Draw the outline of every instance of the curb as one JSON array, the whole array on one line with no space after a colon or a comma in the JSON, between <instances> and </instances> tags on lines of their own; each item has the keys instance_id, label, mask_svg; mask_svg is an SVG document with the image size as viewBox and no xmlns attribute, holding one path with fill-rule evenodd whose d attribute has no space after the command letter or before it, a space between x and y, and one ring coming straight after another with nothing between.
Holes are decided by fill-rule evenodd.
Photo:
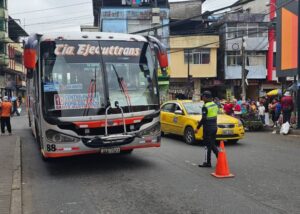
<instances>
[{"instance_id":1,"label":"curb","mask_svg":"<svg viewBox=\"0 0 300 214\"><path fill-rule=\"evenodd\" d=\"M16 144L14 154L14 162L13 167L14 172L13 173L12 192L11 199L10 214L21 214L22 212L22 197L21 178L21 141L19 136L18 135L16 142Z\"/></svg>"}]
</instances>

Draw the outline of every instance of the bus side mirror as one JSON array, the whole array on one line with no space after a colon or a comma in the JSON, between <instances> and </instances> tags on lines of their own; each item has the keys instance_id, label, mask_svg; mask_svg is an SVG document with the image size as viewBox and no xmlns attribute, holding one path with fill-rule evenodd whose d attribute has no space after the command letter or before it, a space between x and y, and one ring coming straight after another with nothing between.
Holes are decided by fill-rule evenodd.
<instances>
[{"instance_id":1,"label":"bus side mirror","mask_svg":"<svg viewBox=\"0 0 300 214\"><path fill-rule=\"evenodd\" d=\"M165 68L168 67L168 57L166 52L159 52L157 58L158 56L158 60L161 68Z\"/></svg>"},{"instance_id":2,"label":"bus side mirror","mask_svg":"<svg viewBox=\"0 0 300 214\"><path fill-rule=\"evenodd\" d=\"M35 49L25 49L24 54L24 64L25 68L29 69L27 70L31 70L35 69L36 64L36 60L37 54Z\"/></svg>"},{"instance_id":3,"label":"bus side mirror","mask_svg":"<svg viewBox=\"0 0 300 214\"><path fill-rule=\"evenodd\" d=\"M156 54L157 60L158 58L159 65L161 69L163 76L167 76L168 59L167 50L167 49L164 44L163 44L156 38L152 36L146 36L147 40L151 42L153 44Z\"/></svg>"},{"instance_id":4,"label":"bus side mirror","mask_svg":"<svg viewBox=\"0 0 300 214\"><path fill-rule=\"evenodd\" d=\"M32 79L33 77L33 71L35 70L31 69L27 69L27 71L26 75L27 79Z\"/></svg>"}]
</instances>

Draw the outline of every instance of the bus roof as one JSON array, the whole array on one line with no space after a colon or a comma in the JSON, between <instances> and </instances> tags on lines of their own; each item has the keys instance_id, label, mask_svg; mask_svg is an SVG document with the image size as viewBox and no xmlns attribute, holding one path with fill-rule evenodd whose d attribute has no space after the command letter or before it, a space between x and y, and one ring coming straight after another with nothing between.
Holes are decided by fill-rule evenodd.
<instances>
[{"instance_id":1,"label":"bus roof","mask_svg":"<svg viewBox=\"0 0 300 214\"><path fill-rule=\"evenodd\" d=\"M103 40L122 41L134 41L147 42L146 38L140 35L128 34L121 33L101 32L52 32L50 33L39 34L37 35L41 35L41 41L50 40L62 39L69 40Z\"/></svg>"}]
</instances>

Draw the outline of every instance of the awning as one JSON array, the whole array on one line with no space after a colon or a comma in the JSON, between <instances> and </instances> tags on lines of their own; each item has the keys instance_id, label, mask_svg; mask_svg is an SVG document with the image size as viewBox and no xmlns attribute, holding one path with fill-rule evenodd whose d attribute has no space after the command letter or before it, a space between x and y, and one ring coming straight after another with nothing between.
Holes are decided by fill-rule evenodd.
<instances>
[{"instance_id":1,"label":"awning","mask_svg":"<svg viewBox=\"0 0 300 214\"><path fill-rule=\"evenodd\" d=\"M267 96L277 96L282 94L282 93L281 89L276 89L269 91L267 94Z\"/></svg>"}]
</instances>

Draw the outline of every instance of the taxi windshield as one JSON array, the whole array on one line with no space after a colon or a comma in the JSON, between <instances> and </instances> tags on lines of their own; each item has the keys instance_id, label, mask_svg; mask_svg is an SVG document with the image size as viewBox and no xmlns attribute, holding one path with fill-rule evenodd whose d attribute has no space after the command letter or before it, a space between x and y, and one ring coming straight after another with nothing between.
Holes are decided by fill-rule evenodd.
<instances>
[{"instance_id":1,"label":"taxi windshield","mask_svg":"<svg viewBox=\"0 0 300 214\"><path fill-rule=\"evenodd\" d=\"M203 104L202 102L186 102L188 103L183 103L183 104L185 108L187 113L193 115L197 115L202 114L202 110Z\"/></svg>"}]
</instances>

